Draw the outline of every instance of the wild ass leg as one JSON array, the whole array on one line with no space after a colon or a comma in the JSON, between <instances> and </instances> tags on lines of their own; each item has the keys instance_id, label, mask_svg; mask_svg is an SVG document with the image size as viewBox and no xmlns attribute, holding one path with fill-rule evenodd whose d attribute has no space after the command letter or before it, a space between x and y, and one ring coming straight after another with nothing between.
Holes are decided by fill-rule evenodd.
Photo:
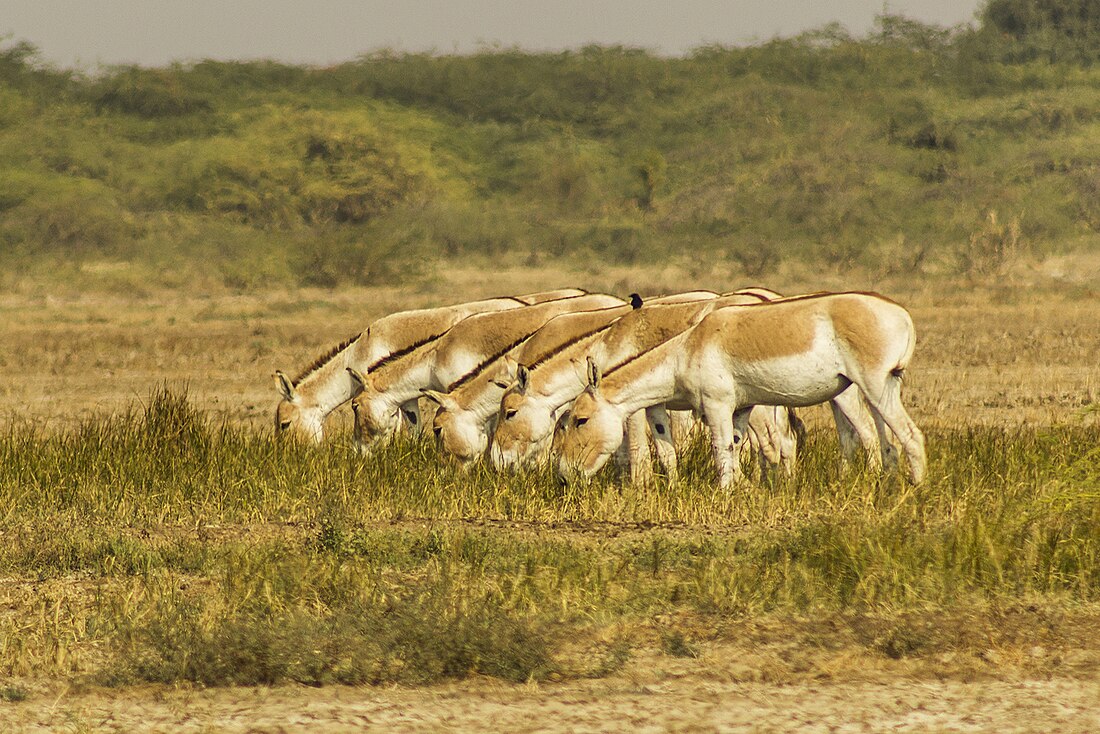
<instances>
[{"instance_id":1,"label":"wild ass leg","mask_svg":"<svg viewBox=\"0 0 1100 734\"><path fill-rule=\"evenodd\" d=\"M745 450L755 451L761 482L766 482L769 474L769 467L778 464L781 458L781 451L774 441L774 432L770 430L768 413L774 410L769 406L755 406L749 413L748 430L748 445Z\"/></svg>"},{"instance_id":2,"label":"wild ass leg","mask_svg":"<svg viewBox=\"0 0 1100 734\"><path fill-rule=\"evenodd\" d=\"M612 459L616 468L621 471L624 470L629 470L631 461L629 446L629 440L625 440L613 454Z\"/></svg>"},{"instance_id":3,"label":"wild ass leg","mask_svg":"<svg viewBox=\"0 0 1100 734\"><path fill-rule=\"evenodd\" d=\"M733 411L734 406L726 402L704 401L703 408L706 423L710 431L711 445L718 476L719 488L727 488L743 479L740 461L740 454L747 437L747 426L748 410L741 410L735 418Z\"/></svg>"},{"instance_id":4,"label":"wild ass leg","mask_svg":"<svg viewBox=\"0 0 1100 734\"><path fill-rule=\"evenodd\" d=\"M672 410L674 411L668 411L670 417L672 441L678 449L683 450L689 442L694 432L697 421L693 411Z\"/></svg>"},{"instance_id":5,"label":"wild ass leg","mask_svg":"<svg viewBox=\"0 0 1100 734\"><path fill-rule=\"evenodd\" d=\"M748 424L749 435L758 450L758 458L762 482L766 480L772 467L778 466L785 474L790 475L793 471L797 448L797 440L790 422L787 408L775 406L755 406L749 411Z\"/></svg>"},{"instance_id":6,"label":"wild ass leg","mask_svg":"<svg viewBox=\"0 0 1100 734\"><path fill-rule=\"evenodd\" d=\"M877 427L864 403L861 393L857 386L851 385L830 401L843 458L846 462L851 460L861 448L864 452L868 468L878 471L881 467L877 434Z\"/></svg>"},{"instance_id":7,"label":"wild ass leg","mask_svg":"<svg viewBox=\"0 0 1100 734\"><path fill-rule=\"evenodd\" d=\"M773 434L771 441L778 448L779 458L777 463L785 474L789 475L793 474L798 448L798 440L794 426L791 420L792 413L790 409L784 406L773 406L769 412L773 420L769 422L769 428Z\"/></svg>"},{"instance_id":8,"label":"wild ass leg","mask_svg":"<svg viewBox=\"0 0 1100 734\"><path fill-rule=\"evenodd\" d=\"M645 484L651 482L653 478L653 473L648 440L646 414L642 411L637 411L626 419L626 433L627 439L620 447L620 451L627 448L631 482L635 484Z\"/></svg>"},{"instance_id":9,"label":"wild ass leg","mask_svg":"<svg viewBox=\"0 0 1100 734\"><path fill-rule=\"evenodd\" d=\"M664 469L669 481L678 481L678 464L675 446L672 439L671 420L668 412L663 405L649 407L645 410L647 421L651 430L659 462Z\"/></svg>"},{"instance_id":10,"label":"wild ass leg","mask_svg":"<svg viewBox=\"0 0 1100 734\"><path fill-rule=\"evenodd\" d=\"M896 457L888 458L887 452L896 452L885 429L884 422L901 443L908 459L910 480L914 484L918 484L923 480L926 470L925 440L922 433L905 410L900 401L901 376L890 373L877 384L872 383L862 388L875 420L879 435L884 464L888 465L889 460L896 463Z\"/></svg>"},{"instance_id":11,"label":"wild ass leg","mask_svg":"<svg viewBox=\"0 0 1100 734\"><path fill-rule=\"evenodd\" d=\"M734 456L740 469L740 457L739 452L744 450L749 445L750 427L750 419L754 406L745 406L734 411L732 415L733 425L734 426L733 445L738 454Z\"/></svg>"}]
</instances>

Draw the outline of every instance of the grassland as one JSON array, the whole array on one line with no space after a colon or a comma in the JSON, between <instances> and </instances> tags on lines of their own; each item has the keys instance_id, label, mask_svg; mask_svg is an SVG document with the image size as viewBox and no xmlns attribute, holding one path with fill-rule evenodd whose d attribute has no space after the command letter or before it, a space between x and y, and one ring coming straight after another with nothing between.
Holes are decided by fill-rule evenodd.
<instances>
[{"instance_id":1,"label":"grassland","mask_svg":"<svg viewBox=\"0 0 1100 734\"><path fill-rule=\"evenodd\" d=\"M318 451L271 440L272 368L298 366L379 312L441 298L379 289L208 298L7 300L3 332L11 405L0 444L3 615L0 619L0 669L13 682L7 696L44 695L55 680L125 687L148 681L210 685L273 683L420 683L488 676L510 681L618 680L633 669L720 671L731 680L765 684L833 680L1077 678L1094 674L1100 654L1089 634L1097 614L1098 449L1096 399L1100 345L1093 334L1099 308L1095 294L1055 283L957 288L897 282L887 290L911 306L921 340L905 396L930 443L930 480L920 488L839 468L835 438L817 411L797 478L716 494L702 441L687 449L685 482L632 490L608 475L589 486L561 488L546 471L502 476L481 467L465 474L442 459L430 442L406 438L367 460L350 453L345 416L335 416L330 444ZM681 287L666 270L605 276L648 284L665 290ZM505 290L549 285L537 271L516 271ZM452 288L478 294L500 283L462 275Z\"/></svg>"},{"instance_id":2,"label":"grassland","mask_svg":"<svg viewBox=\"0 0 1100 734\"><path fill-rule=\"evenodd\" d=\"M800 698L828 685L832 721L845 719L845 696L888 710L895 699L929 712L949 701L960 711L1046 680L1039 729L1091 695L1100 649L1092 633L1100 615L1100 409L1100 369L1095 140L1096 67L978 31L946 31L887 17L868 38L854 39L836 29L744 49L708 48L679 60L616 47L544 55L502 51L459 57L375 55L329 69L208 62L157 69L115 69L96 77L43 67L22 44L0 46L0 557L0 723L27 728L110 728L125 699L140 699L128 726L151 726L142 715L159 706L167 729L216 701L299 708L310 695L287 687L241 694L239 686L288 683L369 685L380 710L425 704L477 727L484 709L453 710L485 697L555 706L568 730L570 705L610 703L626 716L697 728L710 722L666 718L699 702L748 695L744 719L789 729ZM786 291L878 289L911 309L919 337L904 399L928 437L931 473L925 486L841 469L824 410L806 411L810 435L795 478L717 494L702 442L685 450L685 481L634 489L609 476L564 489L544 470L511 475L452 467L430 442L406 437L366 460L350 453L347 415L333 416L329 444L317 451L272 440L273 369L293 370L389 311L572 284L622 295L753 284ZM340 686L325 687L335 711L348 702ZM770 705L783 706L788 718L753 718Z\"/></svg>"}]
</instances>

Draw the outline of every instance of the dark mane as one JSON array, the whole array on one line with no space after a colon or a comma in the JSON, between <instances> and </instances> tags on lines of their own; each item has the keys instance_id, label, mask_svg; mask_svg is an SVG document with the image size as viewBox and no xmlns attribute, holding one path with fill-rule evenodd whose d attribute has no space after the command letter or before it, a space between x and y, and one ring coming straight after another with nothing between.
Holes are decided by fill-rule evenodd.
<instances>
[{"instance_id":1,"label":"dark mane","mask_svg":"<svg viewBox=\"0 0 1100 734\"><path fill-rule=\"evenodd\" d=\"M497 352L483 361L467 373L447 387L445 391L450 392L468 383L482 372L486 367L502 357L508 352L537 333L537 329L521 337Z\"/></svg>"},{"instance_id":2,"label":"dark mane","mask_svg":"<svg viewBox=\"0 0 1100 734\"><path fill-rule=\"evenodd\" d=\"M731 296L738 295L756 298L759 302L766 303L773 301L758 291L767 289L752 287L750 288L740 289L725 295Z\"/></svg>"},{"instance_id":3,"label":"dark mane","mask_svg":"<svg viewBox=\"0 0 1100 734\"><path fill-rule=\"evenodd\" d=\"M758 304L747 304L736 306L725 306L721 308L733 308L746 307L753 308L761 306L776 305L787 303L818 299L826 297L846 295L859 295L872 297L887 301L891 303L895 303L893 300L879 293L871 291L821 291L811 293L787 296L770 301L765 301Z\"/></svg>"},{"instance_id":4,"label":"dark mane","mask_svg":"<svg viewBox=\"0 0 1100 734\"><path fill-rule=\"evenodd\" d=\"M626 366L656 348L665 344L670 340L666 340L632 356L620 363L603 372L604 378Z\"/></svg>"},{"instance_id":5,"label":"dark mane","mask_svg":"<svg viewBox=\"0 0 1100 734\"><path fill-rule=\"evenodd\" d=\"M342 342L328 352L318 358L306 368L292 381L292 385L296 387L307 377L326 364L338 354L348 347L362 336L362 332Z\"/></svg>"},{"instance_id":6,"label":"dark mane","mask_svg":"<svg viewBox=\"0 0 1100 734\"><path fill-rule=\"evenodd\" d=\"M584 289L575 289L582 291L580 293L532 303L516 296L501 296L500 298L513 300L526 306L538 306L550 303L575 299L593 295Z\"/></svg>"},{"instance_id":7,"label":"dark mane","mask_svg":"<svg viewBox=\"0 0 1100 734\"><path fill-rule=\"evenodd\" d=\"M438 339L448 332L448 330L421 340L401 349L390 353L381 358L367 367L365 372L370 373L395 361L400 358L409 354L423 346Z\"/></svg>"},{"instance_id":8,"label":"dark mane","mask_svg":"<svg viewBox=\"0 0 1100 734\"><path fill-rule=\"evenodd\" d=\"M533 370L561 352L577 343L608 329L616 322L614 320L591 331L579 335L559 345L552 350L542 355L537 359L529 364L525 365L529 370Z\"/></svg>"},{"instance_id":9,"label":"dark mane","mask_svg":"<svg viewBox=\"0 0 1100 734\"><path fill-rule=\"evenodd\" d=\"M502 357L508 352L536 334L542 327L535 330L518 339L482 362L449 386L445 392L449 392L471 381L489 365ZM544 361L562 349L606 327L579 336L560 346L550 353L542 356L536 363L529 365L529 369ZM570 296L557 300L567 300L584 297L591 294L586 294ZM610 308L619 308L617 305ZM543 304L534 304L538 306Z\"/></svg>"}]
</instances>

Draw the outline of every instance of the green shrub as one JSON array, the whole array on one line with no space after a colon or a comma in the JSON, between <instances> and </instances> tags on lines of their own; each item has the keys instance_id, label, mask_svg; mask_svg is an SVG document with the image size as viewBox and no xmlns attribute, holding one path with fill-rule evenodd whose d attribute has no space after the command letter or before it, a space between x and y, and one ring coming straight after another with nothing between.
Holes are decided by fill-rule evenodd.
<instances>
[{"instance_id":1,"label":"green shrub","mask_svg":"<svg viewBox=\"0 0 1100 734\"><path fill-rule=\"evenodd\" d=\"M167 193L168 201L196 211L225 214L251 224L289 227L300 224L363 223L416 194L425 186L420 152L379 131L365 114L322 115L271 109L235 137L219 137L182 147L176 155L180 173Z\"/></svg>"},{"instance_id":2,"label":"green shrub","mask_svg":"<svg viewBox=\"0 0 1100 734\"><path fill-rule=\"evenodd\" d=\"M623 265L662 261L700 275L717 267L764 274L784 262L877 269L880 249L918 241L930 260L958 259L959 241L969 240L975 211L1021 211L1021 237L1036 254L1072 248L1095 225L1089 141L1097 120L1096 72L1084 55L1026 56L1051 34L1081 46L1090 37L1091 11L1061 0L1036 5L1037 21L1017 39L984 16L984 27L946 29L887 14L861 39L835 26L747 47L704 47L684 58L665 58L637 49L592 47L558 53L526 53L513 49L458 55L381 53L326 69L265 62L203 62L152 69L121 67L96 78L48 69L28 43L0 43L0 244L8 273L43 281L89 252L108 253L162 285L190 280L195 288L253 289L270 285L376 283L421 276L437 258L569 266L605 260ZM78 265L64 276L72 288L121 289L121 281L81 273Z\"/></svg>"},{"instance_id":3,"label":"green shrub","mask_svg":"<svg viewBox=\"0 0 1100 734\"><path fill-rule=\"evenodd\" d=\"M178 70L148 69L137 67L122 67L96 83L91 92L95 107L99 112L114 111L146 118L164 118L212 111L213 105L207 97L193 93L182 84Z\"/></svg>"},{"instance_id":4,"label":"green shrub","mask_svg":"<svg viewBox=\"0 0 1100 734\"><path fill-rule=\"evenodd\" d=\"M29 174L19 171L0 174L0 237L27 252L61 252L75 256L107 250L140 233L140 227L135 217L120 204L115 191L98 181L82 178Z\"/></svg>"}]
</instances>

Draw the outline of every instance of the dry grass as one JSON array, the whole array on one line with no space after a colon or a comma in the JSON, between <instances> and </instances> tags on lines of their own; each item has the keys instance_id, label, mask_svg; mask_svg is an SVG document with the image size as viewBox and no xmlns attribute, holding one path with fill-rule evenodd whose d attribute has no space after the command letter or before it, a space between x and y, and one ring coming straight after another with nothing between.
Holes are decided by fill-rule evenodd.
<instances>
[{"instance_id":1,"label":"dry grass","mask_svg":"<svg viewBox=\"0 0 1100 734\"><path fill-rule=\"evenodd\" d=\"M347 456L338 427L335 446L325 451L276 451L267 437L275 393L269 376L274 368L294 369L384 312L442 302L444 291L479 296L573 283L616 292L669 291L690 285L684 273L623 271L610 273L456 273L433 292L406 293L385 289L192 299L172 293L158 299L9 296L1 302L7 438L0 526L0 667L19 681L0 693L14 702L47 677L120 683L149 680L225 683L431 681L479 673L512 680L626 676L639 658L733 680L784 684L902 677L1079 676L1095 671L1100 652L1088 634L1097 613L1093 536L1096 393L1100 371L1100 299L1085 287L879 283L913 312L921 344L907 380L906 399L932 446L930 482L915 493L894 482L839 474L829 432L813 430L799 481L723 497L711 492L702 442L689 452L686 484L634 492L604 480L582 490L560 491L546 475L501 478L483 469L466 476L439 465L428 443L400 442L367 463ZM191 406L150 395L164 383L189 386ZM787 292L841 287L841 275L817 284L791 277ZM727 289L716 275L696 284ZM738 666L716 665L716 655L740 660ZM875 288L867 276L847 287Z\"/></svg>"},{"instance_id":2,"label":"dry grass","mask_svg":"<svg viewBox=\"0 0 1100 734\"><path fill-rule=\"evenodd\" d=\"M116 412L146 397L157 384L185 385L198 407L230 422L267 427L277 396L270 376L276 368L293 371L386 312L447 302L454 292L473 298L573 284L620 294L666 292L695 286L726 290L747 284L719 272L693 278L682 271L626 270L595 272L519 271L501 274L458 270L428 290L405 292L395 289L304 290L261 295L189 298L177 291L139 298L78 295L12 295L0 299L0 364L7 377L0 389L5 408L0 423L27 419L61 428L105 412ZM826 289L873 289L894 297L912 311L918 331L918 349L907 379L906 399L920 425L971 423L1006 425L1055 423L1076 420L1100 396L1100 341L1094 331L1100 320L1100 293L1068 280L1083 264L1060 262L1046 266L1062 277L1044 277L1036 270L1000 283L881 281L869 274L808 276L790 272L767 285L792 293ZM347 422L347 409L335 415L334 426Z\"/></svg>"}]
</instances>

